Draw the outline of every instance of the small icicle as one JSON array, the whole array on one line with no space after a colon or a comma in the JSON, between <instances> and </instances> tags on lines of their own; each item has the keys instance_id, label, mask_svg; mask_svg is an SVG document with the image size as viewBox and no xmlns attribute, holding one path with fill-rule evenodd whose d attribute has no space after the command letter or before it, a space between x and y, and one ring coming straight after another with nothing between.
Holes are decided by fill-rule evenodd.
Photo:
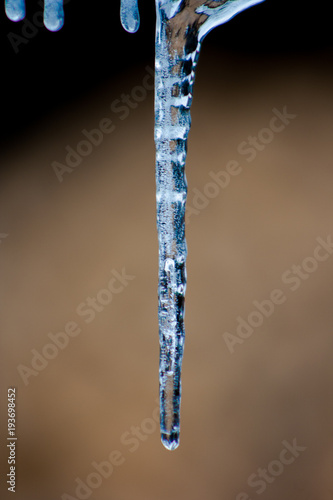
<instances>
[{"instance_id":1,"label":"small icicle","mask_svg":"<svg viewBox=\"0 0 333 500\"><path fill-rule=\"evenodd\" d=\"M51 31L55 32L59 30L63 27L64 19L63 0L44 0L44 24L47 29Z\"/></svg>"},{"instance_id":2,"label":"small icicle","mask_svg":"<svg viewBox=\"0 0 333 500\"><path fill-rule=\"evenodd\" d=\"M20 21L25 18L25 0L5 0L5 11L7 16L10 20L15 22Z\"/></svg>"},{"instance_id":3,"label":"small icicle","mask_svg":"<svg viewBox=\"0 0 333 500\"><path fill-rule=\"evenodd\" d=\"M121 23L125 30L131 33L135 33L139 28L140 23L140 19L138 7L138 0L121 0L121 7L120 11Z\"/></svg>"}]
</instances>

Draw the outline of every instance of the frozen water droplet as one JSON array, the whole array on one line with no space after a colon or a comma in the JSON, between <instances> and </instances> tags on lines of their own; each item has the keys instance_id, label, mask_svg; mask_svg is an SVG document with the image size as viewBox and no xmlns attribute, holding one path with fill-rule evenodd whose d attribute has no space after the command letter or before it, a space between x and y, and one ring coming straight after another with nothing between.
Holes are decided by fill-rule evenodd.
<instances>
[{"instance_id":1,"label":"frozen water droplet","mask_svg":"<svg viewBox=\"0 0 333 500\"><path fill-rule=\"evenodd\" d=\"M60 30L64 23L64 19L63 0L44 0L44 24L47 29L54 32Z\"/></svg>"},{"instance_id":2,"label":"frozen water droplet","mask_svg":"<svg viewBox=\"0 0 333 500\"><path fill-rule=\"evenodd\" d=\"M164 374L162 398L161 419L161 439L164 446L170 450L174 450L179 444L179 403L177 395L177 386L178 384L176 375L174 371L168 369ZM177 373L178 371L178 367L176 367Z\"/></svg>"},{"instance_id":3,"label":"frozen water droplet","mask_svg":"<svg viewBox=\"0 0 333 500\"><path fill-rule=\"evenodd\" d=\"M7 16L10 20L15 22L20 21L25 18L25 0L5 0L5 11Z\"/></svg>"},{"instance_id":4,"label":"frozen water droplet","mask_svg":"<svg viewBox=\"0 0 333 500\"><path fill-rule=\"evenodd\" d=\"M177 448L179 444L179 432L175 432L170 434L168 434L161 432L161 440L163 444L167 449L171 451Z\"/></svg>"},{"instance_id":5,"label":"frozen water droplet","mask_svg":"<svg viewBox=\"0 0 333 500\"><path fill-rule=\"evenodd\" d=\"M140 23L140 19L138 7L138 0L121 0L121 7L120 11L121 21L122 25L126 31L132 33L136 32L139 28Z\"/></svg>"}]
</instances>

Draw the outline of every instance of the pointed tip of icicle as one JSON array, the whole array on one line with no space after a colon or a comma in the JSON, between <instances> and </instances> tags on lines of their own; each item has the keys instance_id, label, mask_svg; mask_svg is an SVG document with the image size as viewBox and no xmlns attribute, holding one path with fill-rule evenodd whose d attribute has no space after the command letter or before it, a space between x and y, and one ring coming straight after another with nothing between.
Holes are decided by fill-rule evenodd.
<instances>
[{"instance_id":1,"label":"pointed tip of icicle","mask_svg":"<svg viewBox=\"0 0 333 500\"><path fill-rule=\"evenodd\" d=\"M161 441L165 448L171 451L176 449L179 445L179 433L174 432L174 433L169 434L163 433L161 435Z\"/></svg>"}]
</instances>

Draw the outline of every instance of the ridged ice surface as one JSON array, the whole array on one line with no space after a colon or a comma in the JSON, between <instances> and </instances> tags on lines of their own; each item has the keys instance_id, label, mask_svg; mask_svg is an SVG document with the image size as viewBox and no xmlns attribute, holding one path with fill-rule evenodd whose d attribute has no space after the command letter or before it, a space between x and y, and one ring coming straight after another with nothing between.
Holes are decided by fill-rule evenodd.
<instances>
[{"instance_id":1,"label":"ridged ice surface","mask_svg":"<svg viewBox=\"0 0 333 500\"><path fill-rule=\"evenodd\" d=\"M160 389L160 416L161 438L165 447L171 451L179 445L181 386L181 370L185 338L184 311L186 284L186 263L187 249L185 237L185 211L187 192L185 168L188 135L191 123L190 111L196 67L203 38L211 29L227 21L239 12L262 0L227 0L221 1L183 0L156 0L155 97L156 187L157 223L159 247L159 271L158 304L160 351L159 381Z\"/></svg>"}]
</instances>

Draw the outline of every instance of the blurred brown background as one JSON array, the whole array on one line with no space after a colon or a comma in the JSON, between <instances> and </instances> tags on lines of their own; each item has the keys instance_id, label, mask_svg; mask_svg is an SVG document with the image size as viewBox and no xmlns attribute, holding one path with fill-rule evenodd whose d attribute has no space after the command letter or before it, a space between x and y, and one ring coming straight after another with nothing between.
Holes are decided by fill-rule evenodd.
<instances>
[{"instance_id":1,"label":"blurred brown background","mask_svg":"<svg viewBox=\"0 0 333 500\"><path fill-rule=\"evenodd\" d=\"M332 500L333 439L332 434L333 406L332 328L333 254L293 290L281 276L313 255L319 238L333 237L332 113L333 109L330 52L263 55L233 52L204 43L195 88L187 165L188 207L196 207L195 191L206 192L210 171L223 171L230 160L238 161L242 171L191 217L187 227L188 257L188 285L186 297L186 326L180 448L170 453L160 443L158 426L154 422L158 398L157 249L155 198L152 90L122 121L109 105L141 85L152 60L148 58L110 78L33 123L7 145L2 154L0 234L1 272L2 463L1 498L11 498L3 480L8 471L6 443L6 398L9 385L17 388L17 500L46 500L81 498L75 490L78 479L101 485L85 490L87 498L98 500L205 499ZM94 130L103 118L112 119L115 129L59 183L51 164L56 161L64 164L67 144L75 149L84 138L82 129ZM286 300L231 353L224 339L225 331L235 335L238 315L246 319L255 309L253 301L263 302L278 287ZM18 373L19 364L31 368L32 348L41 353L47 343L71 321L77 322L81 332L42 369L24 380ZM114 270L123 271L135 277L89 322L77 313L77 306L106 288ZM250 162L238 150L239 145L269 126L273 108L284 110L296 115ZM286 442L294 443L306 449L281 471L277 462ZM108 477L99 480L92 462L108 462L113 451L119 464ZM253 486L247 480L267 467L269 480Z\"/></svg>"}]
</instances>

